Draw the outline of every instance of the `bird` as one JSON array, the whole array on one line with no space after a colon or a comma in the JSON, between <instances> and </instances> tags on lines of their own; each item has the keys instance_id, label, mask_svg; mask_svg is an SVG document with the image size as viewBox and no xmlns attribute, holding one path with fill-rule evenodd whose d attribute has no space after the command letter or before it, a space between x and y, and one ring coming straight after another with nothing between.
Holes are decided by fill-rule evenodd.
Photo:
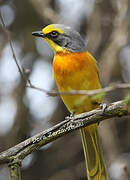
<instances>
[{"instance_id":1,"label":"bird","mask_svg":"<svg viewBox=\"0 0 130 180\"><path fill-rule=\"evenodd\" d=\"M79 94L71 95L66 95L61 92L68 92L72 90L89 90L100 89L101 87L98 68L96 60L87 50L87 46L84 40L81 36L79 32L78 32L72 28L62 24L49 24L39 31L32 32L32 35L43 38L49 45L52 49L54 53L53 64L53 76L56 83L58 87L59 92L61 93L61 97L65 105L71 114L76 115L82 113L87 112L96 108L101 104L102 99L99 97L95 99L89 96L85 95L77 95ZM83 146L84 153L88 180L106 180L107 176L104 162L102 152L100 145L98 132L97 127L98 129L98 123L96 123L80 129L80 133Z\"/></svg>"}]
</instances>

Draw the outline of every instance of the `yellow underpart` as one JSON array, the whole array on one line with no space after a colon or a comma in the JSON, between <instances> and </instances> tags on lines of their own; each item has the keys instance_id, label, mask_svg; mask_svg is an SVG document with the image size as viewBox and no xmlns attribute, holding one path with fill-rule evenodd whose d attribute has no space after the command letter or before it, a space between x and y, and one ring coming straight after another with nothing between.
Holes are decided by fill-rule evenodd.
<instances>
[{"instance_id":1,"label":"yellow underpart","mask_svg":"<svg viewBox=\"0 0 130 180\"><path fill-rule=\"evenodd\" d=\"M89 53L88 52L74 53L65 53L59 52L61 53L56 53L53 62L53 67L54 77L58 86L59 91L61 92L73 90L88 90L97 89L101 88L96 61L93 56ZM87 126L87 127L80 130L81 134L82 142L84 149L87 171L88 180L107 180L107 177L103 160L102 156L102 152L100 148L99 138L98 137L97 124L92 124L94 125ZM78 114L89 111L98 107L98 103L100 103L101 99L99 98L95 100L95 104L92 100L91 97L79 95L67 95L69 96L61 95L62 99L66 106L70 112L75 112L75 115Z\"/></svg>"}]
</instances>

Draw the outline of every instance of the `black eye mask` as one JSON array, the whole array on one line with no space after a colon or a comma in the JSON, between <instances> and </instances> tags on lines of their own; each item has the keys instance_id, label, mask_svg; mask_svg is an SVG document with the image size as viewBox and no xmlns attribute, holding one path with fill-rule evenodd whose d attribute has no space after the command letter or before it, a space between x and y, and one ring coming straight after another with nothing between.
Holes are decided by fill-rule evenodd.
<instances>
[{"instance_id":1,"label":"black eye mask","mask_svg":"<svg viewBox=\"0 0 130 180\"><path fill-rule=\"evenodd\" d=\"M59 35L60 34L56 31L53 31L49 33L44 36L46 37L53 40L54 39L58 37Z\"/></svg>"}]
</instances>

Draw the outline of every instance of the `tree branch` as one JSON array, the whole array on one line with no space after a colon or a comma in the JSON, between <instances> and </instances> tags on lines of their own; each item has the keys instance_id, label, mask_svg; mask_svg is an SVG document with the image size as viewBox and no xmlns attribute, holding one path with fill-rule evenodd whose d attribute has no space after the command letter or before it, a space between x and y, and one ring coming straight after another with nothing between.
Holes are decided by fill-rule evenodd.
<instances>
[{"instance_id":1,"label":"tree branch","mask_svg":"<svg viewBox=\"0 0 130 180\"><path fill-rule=\"evenodd\" d=\"M16 163L12 162L14 163L9 163L8 168L9 166L10 174L10 180L21 180L21 173L20 166L21 168L21 163L15 162Z\"/></svg>"},{"instance_id":2,"label":"tree branch","mask_svg":"<svg viewBox=\"0 0 130 180\"><path fill-rule=\"evenodd\" d=\"M113 117L123 116L130 115L130 104L126 104L122 101L118 101L109 105L105 111L104 113L103 109L99 109L99 108L86 113L80 114L73 117L67 117L65 120L49 129L39 133L32 137L9 149L1 153L0 154L0 164L8 163L12 163L19 164L26 156L35 151L39 149L46 144L51 142L60 137L65 135L78 129L89 125L95 123L99 123L99 122L104 120L107 119L107 120Z\"/></svg>"}]
</instances>

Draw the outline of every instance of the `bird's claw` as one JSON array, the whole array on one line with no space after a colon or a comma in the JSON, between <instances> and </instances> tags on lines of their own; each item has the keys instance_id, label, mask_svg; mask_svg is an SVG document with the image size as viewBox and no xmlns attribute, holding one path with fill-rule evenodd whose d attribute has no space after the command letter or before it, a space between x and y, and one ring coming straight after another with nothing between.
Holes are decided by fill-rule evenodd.
<instances>
[{"instance_id":1,"label":"bird's claw","mask_svg":"<svg viewBox=\"0 0 130 180\"><path fill-rule=\"evenodd\" d=\"M75 114L75 111L74 111L69 115L71 116L68 116L64 119L69 120L71 121L73 118Z\"/></svg>"},{"instance_id":2,"label":"bird's claw","mask_svg":"<svg viewBox=\"0 0 130 180\"><path fill-rule=\"evenodd\" d=\"M104 114L107 108L107 104L105 103L101 103L100 106L100 108L103 112Z\"/></svg>"},{"instance_id":3,"label":"bird's claw","mask_svg":"<svg viewBox=\"0 0 130 180\"><path fill-rule=\"evenodd\" d=\"M100 108L103 112L104 114L107 108L107 104L105 103L101 103L99 107L100 107ZM98 126L100 123L100 121L98 121Z\"/></svg>"}]
</instances>

